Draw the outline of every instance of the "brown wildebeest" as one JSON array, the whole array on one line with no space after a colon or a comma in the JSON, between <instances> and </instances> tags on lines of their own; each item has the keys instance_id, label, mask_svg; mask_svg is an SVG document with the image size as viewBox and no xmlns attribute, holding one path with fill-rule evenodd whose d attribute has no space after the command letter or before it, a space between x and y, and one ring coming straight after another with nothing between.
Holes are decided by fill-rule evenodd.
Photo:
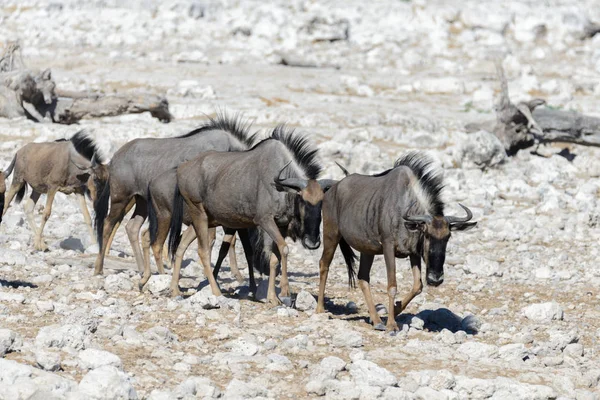
<instances>
[{"instance_id":1,"label":"brown wildebeest","mask_svg":"<svg viewBox=\"0 0 600 400\"><path fill-rule=\"evenodd\" d=\"M198 253L214 295L222 294L210 269L208 227L223 226L234 229L244 229L258 226L264 230L276 245L281 261L281 296L289 296L289 286L287 274L287 262L288 248L284 237L300 238L304 248L315 249L320 245L321 204L324 193L334 182L330 180L316 180L322 168L317 161L317 149L313 148L306 139L280 125L273 132L270 137L262 141L249 150L238 152L207 152L190 161L180 165L177 170L177 186L172 207L173 213L170 229L169 249L172 255L178 250L185 201L198 241ZM271 266L267 299L270 303L279 304L275 289L275 267L274 262ZM188 244L183 238L181 245Z\"/></svg>"},{"instance_id":2,"label":"brown wildebeest","mask_svg":"<svg viewBox=\"0 0 600 400\"><path fill-rule=\"evenodd\" d=\"M89 193L92 200L96 199L97 193L102 191L108 178L108 170L94 140L83 131L79 131L69 140L62 139L54 142L40 143L30 143L18 150L7 170L0 174L0 192L4 184L4 179L14 173L11 185L3 207L4 214L7 210L14 197L20 202L24 196L28 185L32 188L32 192L24 207L29 225L34 233L34 246L38 251L47 249L42 237L44 227L51 213L52 204L57 191L67 194L75 193L78 197L80 207L93 239L94 235L90 217L85 200L84 194ZM36 226L33 212L36 204L41 194L48 194L40 227Z\"/></svg>"},{"instance_id":3,"label":"brown wildebeest","mask_svg":"<svg viewBox=\"0 0 600 400\"><path fill-rule=\"evenodd\" d=\"M135 203L135 210L131 220L127 223L126 230L140 272L144 272L145 264L139 242L140 229L146 218L148 209L147 202L148 187L152 179L205 151L212 150L228 151L243 150L253 144L254 136L249 133L250 125L238 117L229 118L225 115L219 114L201 127L181 136L161 139L148 138L132 140L121 147L112 158L109 167L110 172L109 183L94 205L95 219L99 250L95 263L95 274L102 274L103 270L104 258L117 229L131 203ZM156 265L160 273L164 273L162 261Z\"/></svg>"},{"instance_id":4,"label":"brown wildebeest","mask_svg":"<svg viewBox=\"0 0 600 400\"><path fill-rule=\"evenodd\" d=\"M151 273L150 269L149 248L152 247L156 263L162 263L162 251L168 235L172 212L172 203L177 181L177 169L173 168L152 179L148 188L148 215L150 226L142 235L142 245L145 263L143 276L140 282L140 289L149 279ZM195 238L195 235L187 207L183 209L183 221L188 227L183 236L186 245L180 247L176 253L172 272L171 295L175 297L181 295L178 285L180 269L186 249ZM237 268L234 246L235 230L226 230L223 243L225 254L229 248L230 267L236 278L241 283L244 279ZM221 252L218 263L219 266L224 257L223 251ZM248 250L250 242L246 242L244 250ZM251 274L251 288L254 280ZM250 255L254 251L250 250L246 255ZM214 229L211 229L211 236L213 236ZM245 232L240 232L240 235L245 235Z\"/></svg>"},{"instance_id":5,"label":"brown wildebeest","mask_svg":"<svg viewBox=\"0 0 600 400\"><path fill-rule=\"evenodd\" d=\"M440 285L444 278L443 268L447 243L450 237L450 232L466 230L475 226L477 222L468 222L473 216L468 208L461 205L468 215L463 218L444 216L444 204L441 198L443 184L441 175L432 170L432 161L422 153L411 152L396 161L393 168L382 173L371 176L352 174L342 180L327 192L323 200L323 226L324 246L320 264L320 280L317 312L324 312L324 294L329 267L338 244L346 261L351 284L354 277L354 258L353 248L361 252L358 276L360 286L368 306L371 320L377 330L385 329L376 311L370 288L370 272L374 257L378 254L384 254L387 273L389 305L387 330L396 331L398 327L395 318L422 289L421 272L421 258L425 260L427 284L434 286ZM413 287L410 293L403 298L399 305L394 302L397 293L395 257L402 258L410 257L413 275Z\"/></svg>"}]
</instances>

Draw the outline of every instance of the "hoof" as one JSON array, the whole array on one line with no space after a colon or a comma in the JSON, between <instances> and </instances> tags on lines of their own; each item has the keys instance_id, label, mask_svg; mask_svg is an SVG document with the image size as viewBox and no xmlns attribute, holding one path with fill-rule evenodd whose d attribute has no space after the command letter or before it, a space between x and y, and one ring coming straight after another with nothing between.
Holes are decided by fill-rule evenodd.
<instances>
[{"instance_id":1,"label":"hoof","mask_svg":"<svg viewBox=\"0 0 600 400\"><path fill-rule=\"evenodd\" d=\"M182 294L178 287L175 289L171 289L171 297L173 298L182 297Z\"/></svg>"},{"instance_id":2,"label":"hoof","mask_svg":"<svg viewBox=\"0 0 600 400\"><path fill-rule=\"evenodd\" d=\"M138 282L138 288L141 293L143 290L144 284L140 282L139 284Z\"/></svg>"},{"instance_id":3,"label":"hoof","mask_svg":"<svg viewBox=\"0 0 600 400\"><path fill-rule=\"evenodd\" d=\"M386 330L386 326L382 323L377 323L379 324L374 325L374 329L378 331L384 331Z\"/></svg>"},{"instance_id":4,"label":"hoof","mask_svg":"<svg viewBox=\"0 0 600 400\"><path fill-rule=\"evenodd\" d=\"M277 298L269 298L271 299L267 299L267 303L274 307L279 306L283 303Z\"/></svg>"}]
</instances>

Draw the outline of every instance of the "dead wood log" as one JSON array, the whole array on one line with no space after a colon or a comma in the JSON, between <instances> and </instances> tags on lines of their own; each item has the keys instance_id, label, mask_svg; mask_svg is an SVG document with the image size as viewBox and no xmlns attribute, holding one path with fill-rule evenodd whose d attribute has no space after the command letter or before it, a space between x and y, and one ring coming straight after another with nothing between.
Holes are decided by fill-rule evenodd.
<instances>
[{"instance_id":1,"label":"dead wood log","mask_svg":"<svg viewBox=\"0 0 600 400\"><path fill-rule=\"evenodd\" d=\"M508 155L513 155L520 150L545 143L558 142L573 143L586 146L600 146L600 118L588 116L575 112L570 112L538 107L547 103L542 99L535 99L525 102L521 102L515 105L510 101L507 82L501 62L497 60L496 65L497 73L501 88L495 107L496 115L496 121L493 125L488 122L480 124L471 124L466 127L467 131L490 128L503 144Z\"/></svg>"},{"instance_id":2,"label":"dead wood log","mask_svg":"<svg viewBox=\"0 0 600 400\"><path fill-rule=\"evenodd\" d=\"M143 94L130 96L120 95L101 95L97 93L76 93L70 92L68 97L58 97L56 103L50 106L50 111L53 116L54 121L63 124L74 124L82 119L97 118L127 114L142 113L148 111L154 117L163 122L170 122L173 118L168 109L168 102L164 97L148 94ZM60 94L68 94L64 92Z\"/></svg>"}]
</instances>

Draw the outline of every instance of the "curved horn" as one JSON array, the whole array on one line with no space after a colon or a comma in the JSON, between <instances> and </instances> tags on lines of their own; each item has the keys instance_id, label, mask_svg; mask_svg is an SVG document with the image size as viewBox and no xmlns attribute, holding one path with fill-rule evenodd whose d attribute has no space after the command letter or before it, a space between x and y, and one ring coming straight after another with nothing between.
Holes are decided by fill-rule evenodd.
<instances>
[{"instance_id":1,"label":"curved horn","mask_svg":"<svg viewBox=\"0 0 600 400\"><path fill-rule=\"evenodd\" d=\"M281 186L295 189L299 191L303 189L307 186L307 182L305 179L297 178L285 178L287 179L279 180L281 179L276 179L276 184Z\"/></svg>"},{"instance_id":2,"label":"curved horn","mask_svg":"<svg viewBox=\"0 0 600 400\"><path fill-rule=\"evenodd\" d=\"M346 177L347 175L348 177L349 173L348 170L346 168L336 161L335 162L342 171Z\"/></svg>"},{"instance_id":3,"label":"curved horn","mask_svg":"<svg viewBox=\"0 0 600 400\"><path fill-rule=\"evenodd\" d=\"M339 182L337 180L327 179L321 179L317 181L319 184L322 190L325 191L327 190L332 186Z\"/></svg>"},{"instance_id":4,"label":"curved horn","mask_svg":"<svg viewBox=\"0 0 600 400\"><path fill-rule=\"evenodd\" d=\"M446 219L449 224L460 223L468 222L473 216L472 212L467 207L462 204L459 203L459 206L464 209L464 210L467 214L465 217L447 216Z\"/></svg>"},{"instance_id":5,"label":"curved horn","mask_svg":"<svg viewBox=\"0 0 600 400\"><path fill-rule=\"evenodd\" d=\"M403 217L405 221L410 222L426 223L430 223L432 221L432 217L429 215L418 215L410 216L406 215Z\"/></svg>"}]
</instances>

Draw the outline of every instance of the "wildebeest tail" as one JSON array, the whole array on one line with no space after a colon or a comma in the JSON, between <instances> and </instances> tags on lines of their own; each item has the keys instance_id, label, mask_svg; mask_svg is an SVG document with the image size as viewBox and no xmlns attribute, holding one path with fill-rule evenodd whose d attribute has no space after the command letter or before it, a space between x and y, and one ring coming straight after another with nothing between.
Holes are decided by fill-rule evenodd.
<instances>
[{"instance_id":1,"label":"wildebeest tail","mask_svg":"<svg viewBox=\"0 0 600 400\"><path fill-rule=\"evenodd\" d=\"M342 254L346 263L348 272L349 284L352 288L356 286L355 281L356 275L355 266L355 262L357 258L349 244L342 238L339 243Z\"/></svg>"},{"instance_id":2,"label":"wildebeest tail","mask_svg":"<svg viewBox=\"0 0 600 400\"><path fill-rule=\"evenodd\" d=\"M264 231L258 227L248 228L248 234L253 252L253 265L254 269L264 275L270 275L270 268L271 246L265 247Z\"/></svg>"},{"instance_id":3,"label":"wildebeest tail","mask_svg":"<svg viewBox=\"0 0 600 400\"><path fill-rule=\"evenodd\" d=\"M103 244L103 237L104 225L105 219L108 213L109 208L110 192L110 176L102 189L102 191L98 193L96 200L93 205L95 214L94 219L94 223L96 231L97 240L99 248L101 249Z\"/></svg>"},{"instance_id":4,"label":"wildebeest tail","mask_svg":"<svg viewBox=\"0 0 600 400\"><path fill-rule=\"evenodd\" d=\"M20 203L25 196L27 192L27 184L23 184L23 185L19 191L17 192L16 197L15 199L16 203Z\"/></svg>"},{"instance_id":5,"label":"wildebeest tail","mask_svg":"<svg viewBox=\"0 0 600 400\"><path fill-rule=\"evenodd\" d=\"M178 247L181 240L181 231L183 222L184 212L184 201L183 197L180 192L178 184L175 187L173 200L171 220L169 230L169 243L168 247L169 253L173 261L175 260L176 252Z\"/></svg>"},{"instance_id":6,"label":"wildebeest tail","mask_svg":"<svg viewBox=\"0 0 600 400\"><path fill-rule=\"evenodd\" d=\"M147 202L149 226L150 241L151 245L155 243L157 236L158 226L158 222L155 208L153 204L152 196L150 186L148 186L147 195Z\"/></svg>"},{"instance_id":7,"label":"wildebeest tail","mask_svg":"<svg viewBox=\"0 0 600 400\"><path fill-rule=\"evenodd\" d=\"M0 224L2 221L2 216L4 208L5 200L5 182L4 173L0 171Z\"/></svg>"}]
</instances>

